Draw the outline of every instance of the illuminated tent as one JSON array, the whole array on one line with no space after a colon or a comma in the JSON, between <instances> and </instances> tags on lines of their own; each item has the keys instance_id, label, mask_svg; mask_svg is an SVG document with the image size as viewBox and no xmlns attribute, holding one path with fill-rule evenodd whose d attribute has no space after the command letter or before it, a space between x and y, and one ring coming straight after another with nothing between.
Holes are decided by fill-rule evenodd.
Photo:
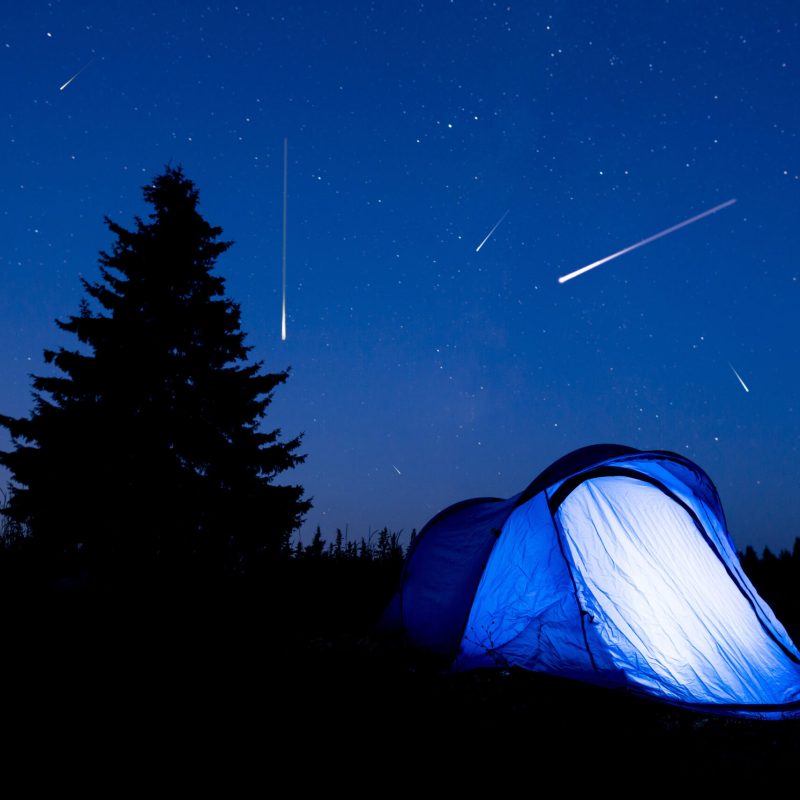
<instances>
[{"instance_id":1,"label":"illuminated tent","mask_svg":"<svg viewBox=\"0 0 800 800\"><path fill-rule=\"evenodd\" d=\"M703 469L677 454L600 444L577 450L552 464L521 493L509 499L481 498L458 503L437 514L421 531L406 560L398 592L385 617L403 629L413 644L447 658L455 669L514 666L609 686L622 687L660 700L705 711L738 716L773 718L800 716L800 654L782 626L742 571L715 487Z\"/></svg>"}]
</instances>

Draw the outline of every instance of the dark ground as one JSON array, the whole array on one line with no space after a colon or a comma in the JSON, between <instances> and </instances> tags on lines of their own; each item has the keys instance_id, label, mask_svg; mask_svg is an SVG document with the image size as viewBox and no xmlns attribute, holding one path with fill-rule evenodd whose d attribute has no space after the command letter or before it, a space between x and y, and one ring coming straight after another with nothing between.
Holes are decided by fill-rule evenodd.
<instances>
[{"instance_id":1,"label":"dark ground","mask_svg":"<svg viewBox=\"0 0 800 800\"><path fill-rule=\"evenodd\" d=\"M448 674L377 631L375 624L386 599L386 571L380 566L350 574L323 564L293 564L289 571L244 588L125 598L78 593L5 598L5 642L3 664L5 754L22 744L37 751L81 752L95 761L122 759L124 773L134 776L163 762L196 777L212 765L238 774L253 769L268 783L287 779L295 787L320 781L380 781L363 786L380 794L399 782L441 780L443 786L487 787L495 791L542 772L573 784L644 773L661 784L699 777L705 780L794 780L800 766L800 722L743 720L698 714L609 690L522 671Z\"/></svg>"}]
</instances>

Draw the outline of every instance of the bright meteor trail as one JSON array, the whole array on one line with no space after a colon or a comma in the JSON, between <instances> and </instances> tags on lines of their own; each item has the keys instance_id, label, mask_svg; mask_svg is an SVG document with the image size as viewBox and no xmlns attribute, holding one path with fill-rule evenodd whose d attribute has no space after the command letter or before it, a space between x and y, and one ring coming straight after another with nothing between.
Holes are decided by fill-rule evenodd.
<instances>
[{"instance_id":1,"label":"bright meteor trail","mask_svg":"<svg viewBox=\"0 0 800 800\"><path fill-rule=\"evenodd\" d=\"M476 248L476 252L479 252L483 246L488 240L503 221L508 214L510 210L509 208L491 229L486 236Z\"/></svg>"},{"instance_id":2,"label":"bright meteor trail","mask_svg":"<svg viewBox=\"0 0 800 800\"><path fill-rule=\"evenodd\" d=\"M63 91L65 89L84 71L93 63L94 59L86 64L63 84L59 87L59 91Z\"/></svg>"},{"instance_id":3,"label":"bright meteor trail","mask_svg":"<svg viewBox=\"0 0 800 800\"><path fill-rule=\"evenodd\" d=\"M750 390L734 367L729 362L729 366L738 380L745 391L745 392L749 393Z\"/></svg>"},{"instance_id":4,"label":"bright meteor trail","mask_svg":"<svg viewBox=\"0 0 800 800\"><path fill-rule=\"evenodd\" d=\"M690 218L606 257L585 266L573 272L558 278L558 283L562 284L576 277L609 261L628 253L654 241L715 213L735 203L736 199L734 198Z\"/></svg>"},{"instance_id":5,"label":"bright meteor trail","mask_svg":"<svg viewBox=\"0 0 800 800\"><path fill-rule=\"evenodd\" d=\"M284 169L283 192L283 228L282 251L282 311L281 334L282 341L285 341L287 337L286 324L286 241L287 219L287 199L288 177L288 138L284 138Z\"/></svg>"}]
</instances>

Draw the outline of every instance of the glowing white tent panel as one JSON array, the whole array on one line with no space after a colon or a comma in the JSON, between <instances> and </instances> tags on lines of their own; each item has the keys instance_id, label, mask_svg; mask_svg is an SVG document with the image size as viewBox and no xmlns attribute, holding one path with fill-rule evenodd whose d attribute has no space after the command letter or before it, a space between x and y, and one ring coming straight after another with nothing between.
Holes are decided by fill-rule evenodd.
<instances>
[{"instance_id":1,"label":"glowing white tent panel","mask_svg":"<svg viewBox=\"0 0 800 800\"><path fill-rule=\"evenodd\" d=\"M686 510L653 485L617 475L588 480L571 492L559 509L558 519L575 566L577 591L587 615L586 624L590 651L603 654L604 668L620 670L629 682L682 702L734 704L779 704L788 702L787 687L795 687L796 673L779 647L761 625L745 595L731 579L722 560L711 549Z\"/></svg>"}]
</instances>

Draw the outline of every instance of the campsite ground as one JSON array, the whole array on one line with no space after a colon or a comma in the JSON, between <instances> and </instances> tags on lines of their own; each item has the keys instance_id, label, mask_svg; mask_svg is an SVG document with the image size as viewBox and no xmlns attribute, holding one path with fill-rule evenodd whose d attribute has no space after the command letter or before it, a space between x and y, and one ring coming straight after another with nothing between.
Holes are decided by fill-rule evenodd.
<instances>
[{"instance_id":1,"label":"campsite ground","mask_svg":"<svg viewBox=\"0 0 800 800\"><path fill-rule=\"evenodd\" d=\"M224 758L300 785L324 775L362 779L381 774L388 783L432 771L449 780L500 787L523 773L570 763L565 779L575 782L624 762L626 771L645 771L670 781L696 775L771 778L796 775L800 750L800 721L766 722L701 715L595 687L521 671L448 674L376 631L375 624L386 595L383 580L331 582L318 573L298 571L255 589L144 598L103 599L87 594L20 603L6 616L4 670L6 735L29 744L45 741L94 753L110 748L117 757L135 755L139 770L180 752L184 770L202 770Z\"/></svg>"}]
</instances>

